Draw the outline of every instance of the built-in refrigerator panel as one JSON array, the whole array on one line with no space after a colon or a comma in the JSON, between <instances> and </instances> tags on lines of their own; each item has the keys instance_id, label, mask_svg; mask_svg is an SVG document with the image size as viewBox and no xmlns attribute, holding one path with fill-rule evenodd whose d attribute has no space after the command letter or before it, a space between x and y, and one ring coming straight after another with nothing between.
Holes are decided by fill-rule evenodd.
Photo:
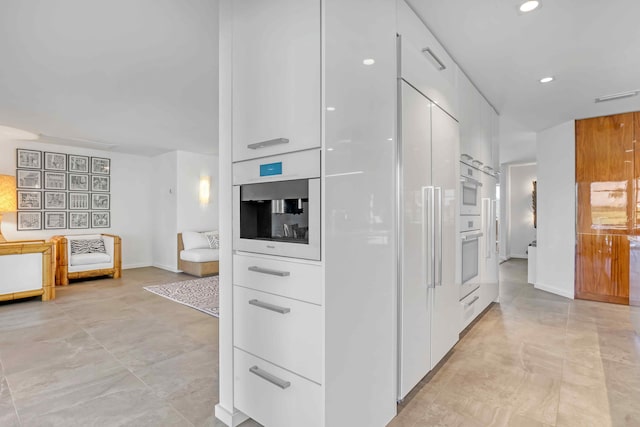
<instances>
[{"instance_id":1,"label":"built-in refrigerator panel","mask_svg":"<svg viewBox=\"0 0 640 427\"><path fill-rule=\"evenodd\" d=\"M431 115L432 103L420 93L402 80L399 85L400 100L399 105L401 113L399 154L400 162L400 197L399 292L400 309L399 318L399 399L404 398L431 368L431 317L429 287L433 285L433 232L430 226L433 220L430 208L434 192L431 186Z\"/></svg>"}]
</instances>

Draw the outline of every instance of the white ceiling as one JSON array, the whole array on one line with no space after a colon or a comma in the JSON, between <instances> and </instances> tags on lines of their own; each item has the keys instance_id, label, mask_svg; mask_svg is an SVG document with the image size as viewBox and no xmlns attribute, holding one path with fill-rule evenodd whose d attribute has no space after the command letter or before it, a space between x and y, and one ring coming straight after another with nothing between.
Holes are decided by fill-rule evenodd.
<instances>
[{"instance_id":1,"label":"white ceiling","mask_svg":"<svg viewBox=\"0 0 640 427\"><path fill-rule=\"evenodd\" d=\"M541 0L542 8L527 14L520 14L517 8L521 0L407 0L471 79L500 113L514 123L519 123L524 130L539 131L568 120L636 110L640 110L640 96L628 99L596 104L594 98L604 95L640 89L640 26L637 21L640 14L640 0ZM556 81L544 85L539 83L539 79L549 75L556 76Z\"/></svg>"},{"instance_id":2,"label":"white ceiling","mask_svg":"<svg viewBox=\"0 0 640 427\"><path fill-rule=\"evenodd\" d=\"M207 153L217 153L217 0L0 0L0 123L51 136L43 140L148 155L179 149ZM408 0L421 17L501 115L507 132L501 142L517 154L519 145L535 143L535 132L571 119L640 110L640 97L598 104L594 103L594 97L640 88L640 26L635 22L640 14L640 0L543 0L542 8L529 14L518 14L518 0ZM557 81L541 86L538 79L553 74ZM85 139L109 145L90 144Z\"/></svg>"},{"instance_id":3,"label":"white ceiling","mask_svg":"<svg viewBox=\"0 0 640 427\"><path fill-rule=\"evenodd\" d=\"M217 19L217 1L213 0L17 0L0 0L0 123L51 136L44 141L150 155L177 149L206 153L217 153L218 112ZM105 146L84 141L106 142Z\"/></svg>"}]
</instances>

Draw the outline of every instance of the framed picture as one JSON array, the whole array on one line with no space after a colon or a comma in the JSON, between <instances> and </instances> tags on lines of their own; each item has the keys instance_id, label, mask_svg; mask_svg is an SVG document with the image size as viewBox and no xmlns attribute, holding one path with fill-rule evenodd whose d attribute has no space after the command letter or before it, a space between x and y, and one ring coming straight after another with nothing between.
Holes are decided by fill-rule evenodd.
<instances>
[{"instance_id":1,"label":"framed picture","mask_svg":"<svg viewBox=\"0 0 640 427\"><path fill-rule=\"evenodd\" d=\"M91 228L110 228L110 212L91 212Z\"/></svg>"},{"instance_id":2,"label":"framed picture","mask_svg":"<svg viewBox=\"0 0 640 427\"><path fill-rule=\"evenodd\" d=\"M45 229L66 229L67 227L66 223L67 223L67 212L44 212L44 221Z\"/></svg>"},{"instance_id":3,"label":"framed picture","mask_svg":"<svg viewBox=\"0 0 640 427\"><path fill-rule=\"evenodd\" d=\"M16 149L17 155L17 168L38 169L42 169L42 152L34 150Z\"/></svg>"},{"instance_id":4,"label":"framed picture","mask_svg":"<svg viewBox=\"0 0 640 427\"><path fill-rule=\"evenodd\" d=\"M19 169L17 171L17 188L32 189L42 189L41 173L40 171Z\"/></svg>"},{"instance_id":5,"label":"framed picture","mask_svg":"<svg viewBox=\"0 0 640 427\"><path fill-rule=\"evenodd\" d=\"M68 185L70 191L89 191L89 175L82 174L78 174L70 173L68 177L69 184Z\"/></svg>"},{"instance_id":6,"label":"framed picture","mask_svg":"<svg viewBox=\"0 0 640 427\"><path fill-rule=\"evenodd\" d=\"M54 190L66 190L66 182L67 180L66 173L54 172L44 172L44 188Z\"/></svg>"},{"instance_id":7,"label":"framed picture","mask_svg":"<svg viewBox=\"0 0 640 427\"><path fill-rule=\"evenodd\" d=\"M44 208L47 209L64 210L67 208L66 197L67 192L44 192Z\"/></svg>"},{"instance_id":8,"label":"framed picture","mask_svg":"<svg viewBox=\"0 0 640 427\"><path fill-rule=\"evenodd\" d=\"M110 159L105 158L91 157L91 173L93 174L110 175Z\"/></svg>"},{"instance_id":9,"label":"framed picture","mask_svg":"<svg viewBox=\"0 0 640 427\"><path fill-rule=\"evenodd\" d=\"M69 229L89 229L89 212L69 212Z\"/></svg>"},{"instance_id":10,"label":"framed picture","mask_svg":"<svg viewBox=\"0 0 640 427\"><path fill-rule=\"evenodd\" d=\"M67 155L62 153L45 152L44 169L46 170L63 171L67 171Z\"/></svg>"},{"instance_id":11,"label":"framed picture","mask_svg":"<svg viewBox=\"0 0 640 427\"><path fill-rule=\"evenodd\" d=\"M23 191L17 190L17 197L18 199L17 204L19 210L38 210L42 209L42 199L40 191Z\"/></svg>"},{"instance_id":12,"label":"framed picture","mask_svg":"<svg viewBox=\"0 0 640 427\"><path fill-rule=\"evenodd\" d=\"M17 212L17 231L32 230L42 230L42 217L41 212Z\"/></svg>"},{"instance_id":13,"label":"framed picture","mask_svg":"<svg viewBox=\"0 0 640 427\"><path fill-rule=\"evenodd\" d=\"M110 194L91 193L91 210L110 210Z\"/></svg>"},{"instance_id":14,"label":"framed picture","mask_svg":"<svg viewBox=\"0 0 640 427\"><path fill-rule=\"evenodd\" d=\"M78 173L89 173L89 157L87 156L72 155L68 155L68 171Z\"/></svg>"},{"instance_id":15,"label":"framed picture","mask_svg":"<svg viewBox=\"0 0 640 427\"><path fill-rule=\"evenodd\" d=\"M89 193L69 193L69 210L90 210L89 203Z\"/></svg>"},{"instance_id":16,"label":"framed picture","mask_svg":"<svg viewBox=\"0 0 640 427\"><path fill-rule=\"evenodd\" d=\"M110 192L110 176L101 176L91 175L91 192Z\"/></svg>"}]
</instances>

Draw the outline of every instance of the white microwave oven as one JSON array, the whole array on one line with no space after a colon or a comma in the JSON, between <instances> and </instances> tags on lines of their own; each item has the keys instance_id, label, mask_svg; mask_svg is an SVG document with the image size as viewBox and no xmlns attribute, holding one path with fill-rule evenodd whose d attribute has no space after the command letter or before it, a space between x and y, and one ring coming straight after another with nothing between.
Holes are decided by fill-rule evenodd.
<instances>
[{"instance_id":1,"label":"white microwave oven","mask_svg":"<svg viewBox=\"0 0 640 427\"><path fill-rule=\"evenodd\" d=\"M234 163L233 168L233 240L234 250L302 259L320 260L320 154L319 150L308 150Z\"/></svg>"}]
</instances>

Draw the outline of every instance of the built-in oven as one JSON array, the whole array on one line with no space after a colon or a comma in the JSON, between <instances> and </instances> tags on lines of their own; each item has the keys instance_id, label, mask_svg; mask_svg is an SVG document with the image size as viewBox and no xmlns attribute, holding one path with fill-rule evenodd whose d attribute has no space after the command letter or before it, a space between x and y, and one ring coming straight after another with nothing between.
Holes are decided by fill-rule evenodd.
<instances>
[{"instance_id":1,"label":"built-in oven","mask_svg":"<svg viewBox=\"0 0 640 427\"><path fill-rule=\"evenodd\" d=\"M233 163L233 178L234 182L233 195L234 204L233 229L234 250L296 258L320 260L320 154L317 149Z\"/></svg>"},{"instance_id":2,"label":"built-in oven","mask_svg":"<svg viewBox=\"0 0 640 427\"><path fill-rule=\"evenodd\" d=\"M460 209L460 215L481 215L481 190L482 184L479 179L480 171L469 165L461 161L461 177L460 181L461 185L460 198L461 202Z\"/></svg>"},{"instance_id":3,"label":"built-in oven","mask_svg":"<svg viewBox=\"0 0 640 427\"><path fill-rule=\"evenodd\" d=\"M481 216L465 216L461 218L461 246L461 285L460 300L464 298L480 286L480 267L481 245L480 240L483 236L481 229Z\"/></svg>"}]
</instances>

